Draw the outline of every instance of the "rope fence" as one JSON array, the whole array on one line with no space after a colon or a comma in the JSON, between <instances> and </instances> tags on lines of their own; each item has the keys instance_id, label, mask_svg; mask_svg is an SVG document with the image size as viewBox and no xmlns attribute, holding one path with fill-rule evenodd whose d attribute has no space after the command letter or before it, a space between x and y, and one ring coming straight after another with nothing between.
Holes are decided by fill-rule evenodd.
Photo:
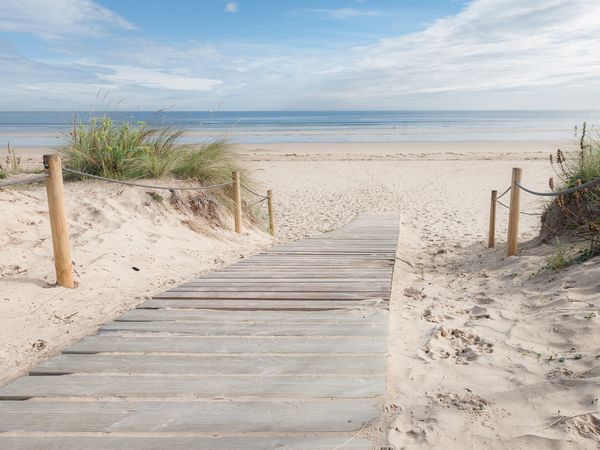
<instances>
[{"instance_id":1,"label":"rope fence","mask_svg":"<svg viewBox=\"0 0 600 450\"><path fill-rule=\"evenodd\" d=\"M255 192L242 183L241 182L241 187L248 192L256 196L266 200L268 197L269 196L264 196L261 194Z\"/></svg>"},{"instance_id":2,"label":"rope fence","mask_svg":"<svg viewBox=\"0 0 600 450\"><path fill-rule=\"evenodd\" d=\"M223 187L234 184L234 181L231 181L214 185L190 187L169 187L154 185L143 184L124 180L113 179L78 171L73 169L63 168L63 172L75 174L83 177L95 179L111 183L143 188L148 189L175 191L188 191L209 190Z\"/></svg>"},{"instance_id":3,"label":"rope fence","mask_svg":"<svg viewBox=\"0 0 600 450\"><path fill-rule=\"evenodd\" d=\"M234 214L234 228L237 233L242 233L242 202L241 191L242 187L250 193L260 197L258 201L248 205L249 207L268 202L269 229L271 235L275 235L273 200L272 191L268 190L266 196L257 193L241 183L239 170L232 173L232 181L206 186L184 187L169 187L109 178L91 174L68 168L63 168L61 158L57 155L43 155L44 174L19 179L0 182L0 189L10 186L45 181L46 187L56 276L58 285L68 288L74 288L73 271L66 213L63 178L65 174L73 174L78 176L100 180L105 182L148 189L175 191L201 191L233 186Z\"/></svg>"},{"instance_id":4,"label":"rope fence","mask_svg":"<svg viewBox=\"0 0 600 450\"><path fill-rule=\"evenodd\" d=\"M595 186L600 185L600 177L594 179L580 185L560 191L544 192L539 192L526 187L521 184L522 169L518 168L513 168L511 185L499 196L496 195L498 191L492 191L492 197L490 211L490 217L488 235L488 248L495 248L495 239L496 203L509 210L509 220L507 244L507 256L513 256L518 254L518 237L519 215L537 216L541 216L541 213L528 212L520 210L520 192L523 191L532 195L542 197L560 197L588 189ZM498 200L509 192L511 193L509 206Z\"/></svg>"},{"instance_id":5,"label":"rope fence","mask_svg":"<svg viewBox=\"0 0 600 450\"><path fill-rule=\"evenodd\" d=\"M0 182L0 188L17 185L24 184L26 184L38 182L46 180L48 177L47 173L42 175L23 178L14 180L10 180L2 182Z\"/></svg>"}]
</instances>

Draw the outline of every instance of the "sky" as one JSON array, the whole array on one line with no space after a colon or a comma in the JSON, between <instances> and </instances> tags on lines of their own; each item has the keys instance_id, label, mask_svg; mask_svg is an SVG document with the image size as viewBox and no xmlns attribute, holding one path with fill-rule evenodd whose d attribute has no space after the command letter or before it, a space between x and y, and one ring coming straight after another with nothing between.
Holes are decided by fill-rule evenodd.
<instances>
[{"instance_id":1,"label":"sky","mask_svg":"<svg viewBox=\"0 0 600 450\"><path fill-rule=\"evenodd\" d=\"M600 97L600 0L217 0L0 0L0 110L216 110L384 110L599 109Z\"/></svg>"}]
</instances>

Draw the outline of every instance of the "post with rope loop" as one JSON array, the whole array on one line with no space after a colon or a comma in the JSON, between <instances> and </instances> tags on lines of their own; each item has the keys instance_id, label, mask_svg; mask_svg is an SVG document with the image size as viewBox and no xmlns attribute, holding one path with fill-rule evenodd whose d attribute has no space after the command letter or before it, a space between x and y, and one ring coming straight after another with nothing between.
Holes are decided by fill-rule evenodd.
<instances>
[{"instance_id":1,"label":"post with rope loop","mask_svg":"<svg viewBox=\"0 0 600 450\"><path fill-rule=\"evenodd\" d=\"M519 229L520 207L520 189L517 184L521 182L522 172L522 168L512 168L512 176L510 197L509 218L507 244L507 256L516 256L518 253L518 237Z\"/></svg>"},{"instance_id":2,"label":"post with rope loop","mask_svg":"<svg viewBox=\"0 0 600 450\"><path fill-rule=\"evenodd\" d=\"M242 215L241 192L241 188L240 175L239 171L233 171L233 177L234 181L233 186L234 213L235 231L237 233L241 233L242 229Z\"/></svg>"},{"instance_id":3,"label":"post with rope loop","mask_svg":"<svg viewBox=\"0 0 600 450\"><path fill-rule=\"evenodd\" d=\"M74 288L73 272L65 206L62 167L61 160L58 155L44 155L43 158L44 167L48 176L46 184L53 250L57 284L66 288Z\"/></svg>"},{"instance_id":4,"label":"post with rope loop","mask_svg":"<svg viewBox=\"0 0 600 450\"><path fill-rule=\"evenodd\" d=\"M267 202L268 206L269 226L269 232L273 237L275 234L275 227L274 218L273 203L272 190L267 190Z\"/></svg>"},{"instance_id":5,"label":"post with rope loop","mask_svg":"<svg viewBox=\"0 0 600 450\"><path fill-rule=\"evenodd\" d=\"M488 244L488 248L495 248L495 235L496 215L497 191L492 189L491 193L490 214L489 221Z\"/></svg>"}]
</instances>

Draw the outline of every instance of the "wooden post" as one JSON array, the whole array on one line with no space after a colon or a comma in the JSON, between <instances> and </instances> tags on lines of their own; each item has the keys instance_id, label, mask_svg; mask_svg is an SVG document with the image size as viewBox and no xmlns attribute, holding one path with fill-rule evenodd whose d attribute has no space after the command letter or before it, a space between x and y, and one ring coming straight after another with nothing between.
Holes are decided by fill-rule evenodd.
<instances>
[{"instance_id":1,"label":"wooden post","mask_svg":"<svg viewBox=\"0 0 600 450\"><path fill-rule=\"evenodd\" d=\"M274 218L273 203L272 190L268 190L267 193L268 212L269 218L269 231L272 236L276 235L275 234L275 227Z\"/></svg>"},{"instance_id":2,"label":"wooden post","mask_svg":"<svg viewBox=\"0 0 600 450\"><path fill-rule=\"evenodd\" d=\"M495 231L496 217L497 195L497 191L492 189L491 194L490 212L489 223L488 244L488 248L495 248Z\"/></svg>"},{"instance_id":3,"label":"wooden post","mask_svg":"<svg viewBox=\"0 0 600 450\"><path fill-rule=\"evenodd\" d=\"M241 193L241 188L240 175L239 171L233 172L234 184L233 196L234 204L234 214L235 228L235 232L241 233L242 227L242 216Z\"/></svg>"},{"instance_id":4,"label":"wooden post","mask_svg":"<svg viewBox=\"0 0 600 450\"><path fill-rule=\"evenodd\" d=\"M522 170L521 168L513 168L512 175L509 216L507 247L507 256L514 256L518 254L518 238L519 230L520 208L520 189L516 183L521 182Z\"/></svg>"},{"instance_id":5,"label":"wooden post","mask_svg":"<svg viewBox=\"0 0 600 450\"><path fill-rule=\"evenodd\" d=\"M67 224L61 158L57 155L43 155L44 166L49 176L46 184L52 239L57 284L67 288L74 288L73 272Z\"/></svg>"}]
</instances>

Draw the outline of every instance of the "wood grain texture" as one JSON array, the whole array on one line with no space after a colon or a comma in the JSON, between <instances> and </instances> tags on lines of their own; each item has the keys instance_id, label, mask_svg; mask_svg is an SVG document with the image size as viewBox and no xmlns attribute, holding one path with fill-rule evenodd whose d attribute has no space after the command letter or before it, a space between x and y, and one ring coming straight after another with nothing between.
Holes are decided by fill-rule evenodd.
<instances>
[{"instance_id":1,"label":"wood grain texture","mask_svg":"<svg viewBox=\"0 0 600 450\"><path fill-rule=\"evenodd\" d=\"M32 436L0 436L0 448L14 450L113 450L117 449L130 450L185 450L198 449L221 450L330 450L343 445L343 450L367 450L372 448L371 442L365 438L355 437L355 433L335 433L335 436L304 435L300 437L296 436L225 436L209 437L205 436L183 437L175 435L166 437L114 436L107 434L95 436L57 436L53 435L48 437Z\"/></svg>"},{"instance_id":2,"label":"wood grain texture","mask_svg":"<svg viewBox=\"0 0 600 450\"><path fill-rule=\"evenodd\" d=\"M31 449L206 449L331 449L343 445L344 449L368 449L373 446L359 431L382 414L386 389L388 345L388 303L397 242L397 219L384 215L364 215L342 229L298 242L283 244L154 296L91 335L31 370L29 375L0 388L0 448Z\"/></svg>"}]
</instances>

